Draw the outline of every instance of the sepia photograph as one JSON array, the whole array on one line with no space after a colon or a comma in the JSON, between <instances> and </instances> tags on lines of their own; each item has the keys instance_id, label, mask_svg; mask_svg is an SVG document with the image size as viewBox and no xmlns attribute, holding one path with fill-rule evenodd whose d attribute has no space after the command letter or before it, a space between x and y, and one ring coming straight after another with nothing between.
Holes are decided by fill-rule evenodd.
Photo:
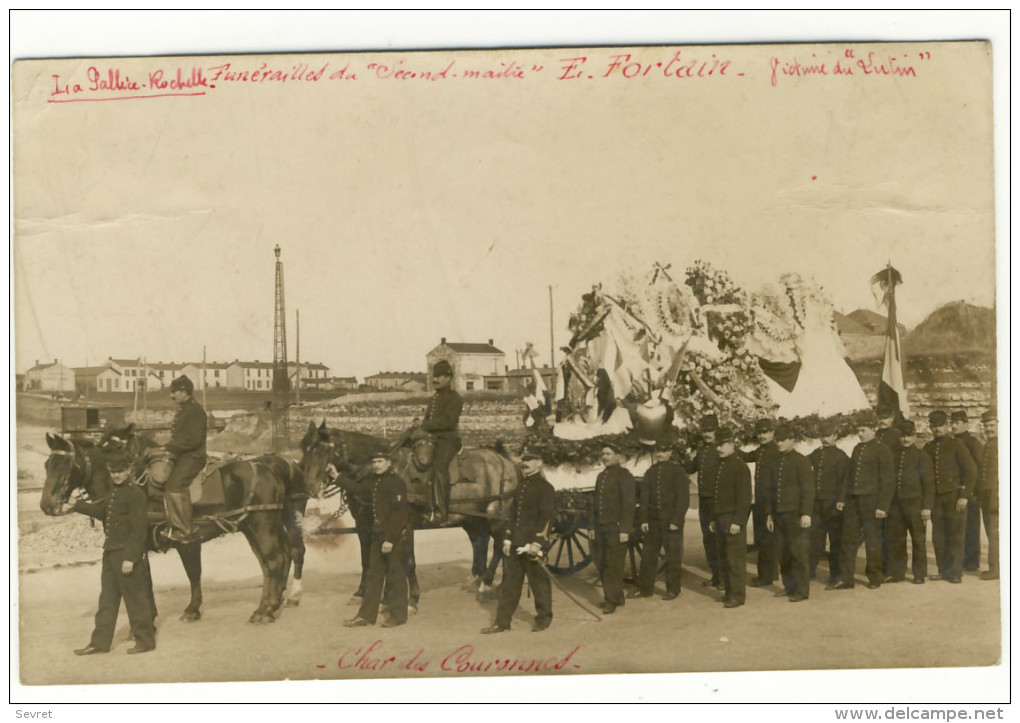
<instances>
[{"instance_id":1,"label":"sepia photograph","mask_svg":"<svg viewBox=\"0 0 1020 723\"><path fill-rule=\"evenodd\" d=\"M756 701L958 703L975 719L1009 699L1009 565L1008 484L999 490L999 427L1008 435L1008 253L995 101L1000 47L986 35L963 33L909 31L911 13L888 13L900 32L865 33L853 22L882 27L883 12L834 14L854 28L748 37L736 14L646 14L644 33L462 40L398 34L411 21L522 24L633 21L642 13L420 13L296 13L299 19L393 30L331 45L233 46L227 13L197 13L223 32L221 44L98 47L12 54L11 701L364 701L496 699L522 682L543 700L656 700L699 703ZM136 14L88 12L88 23L139 21ZM711 35L685 35L683 19L715 22ZM23 13L36 30L60 13ZM1003 14L959 13L961 23Z\"/></svg>"}]
</instances>

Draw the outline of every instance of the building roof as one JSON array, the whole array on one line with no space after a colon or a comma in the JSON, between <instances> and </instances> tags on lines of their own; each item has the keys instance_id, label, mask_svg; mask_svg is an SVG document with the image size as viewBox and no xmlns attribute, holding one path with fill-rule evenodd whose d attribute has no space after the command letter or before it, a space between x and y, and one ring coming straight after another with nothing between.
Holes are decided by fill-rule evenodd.
<instances>
[{"instance_id":1,"label":"building roof","mask_svg":"<svg viewBox=\"0 0 1020 723\"><path fill-rule=\"evenodd\" d=\"M129 366L127 367L141 366L141 358L132 359L128 359L118 358L109 357L108 361L116 364L120 366Z\"/></svg>"},{"instance_id":2,"label":"building roof","mask_svg":"<svg viewBox=\"0 0 1020 723\"><path fill-rule=\"evenodd\" d=\"M41 371L55 366L59 363L55 360L54 362L41 364L38 363L32 367L27 370L26 373L36 371Z\"/></svg>"},{"instance_id":3,"label":"building roof","mask_svg":"<svg viewBox=\"0 0 1020 723\"><path fill-rule=\"evenodd\" d=\"M200 370L203 366L207 369L224 369L237 362L226 363L226 362L202 362L189 362L182 364L179 368L194 367Z\"/></svg>"},{"instance_id":4,"label":"building roof","mask_svg":"<svg viewBox=\"0 0 1020 723\"><path fill-rule=\"evenodd\" d=\"M178 363L172 362L166 363L160 362L149 362L145 365L151 370L153 369L160 370L178 370L183 368L187 364L183 363Z\"/></svg>"},{"instance_id":5,"label":"building roof","mask_svg":"<svg viewBox=\"0 0 1020 723\"><path fill-rule=\"evenodd\" d=\"M393 379L402 378L419 379L423 380L427 378L426 374L422 372L394 372L386 371L365 377L366 381L369 379Z\"/></svg>"},{"instance_id":6,"label":"building roof","mask_svg":"<svg viewBox=\"0 0 1020 723\"><path fill-rule=\"evenodd\" d=\"M295 366L299 364L302 368L307 369L328 370L329 367L319 362L315 363L301 362L291 361L287 363L290 366Z\"/></svg>"},{"instance_id":7,"label":"building roof","mask_svg":"<svg viewBox=\"0 0 1020 723\"><path fill-rule=\"evenodd\" d=\"M332 377L332 381L337 382L342 382L357 383L357 378L354 376L347 377Z\"/></svg>"},{"instance_id":8,"label":"building roof","mask_svg":"<svg viewBox=\"0 0 1020 723\"><path fill-rule=\"evenodd\" d=\"M502 355L505 353L489 343L470 343L446 342L444 345L453 351L460 354L495 354Z\"/></svg>"}]
</instances>

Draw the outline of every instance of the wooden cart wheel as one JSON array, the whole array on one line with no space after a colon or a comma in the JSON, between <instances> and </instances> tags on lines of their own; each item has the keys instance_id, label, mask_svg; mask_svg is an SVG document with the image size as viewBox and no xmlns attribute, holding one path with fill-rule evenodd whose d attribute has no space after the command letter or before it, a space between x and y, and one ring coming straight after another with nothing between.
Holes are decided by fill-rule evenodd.
<instances>
[{"instance_id":1,"label":"wooden cart wheel","mask_svg":"<svg viewBox=\"0 0 1020 723\"><path fill-rule=\"evenodd\" d=\"M575 527L555 534L548 553L548 569L555 574L566 575L575 573L587 566L592 560L592 549L593 533L589 530L582 527Z\"/></svg>"}]
</instances>

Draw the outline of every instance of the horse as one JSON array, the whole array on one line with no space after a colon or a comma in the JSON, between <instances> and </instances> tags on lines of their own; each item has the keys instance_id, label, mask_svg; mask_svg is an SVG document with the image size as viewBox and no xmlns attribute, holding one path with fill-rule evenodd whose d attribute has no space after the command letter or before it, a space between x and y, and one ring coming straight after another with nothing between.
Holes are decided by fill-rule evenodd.
<instances>
[{"instance_id":1,"label":"horse","mask_svg":"<svg viewBox=\"0 0 1020 723\"><path fill-rule=\"evenodd\" d=\"M518 473L515 463L488 449L467 449L457 455L458 474L451 476L450 508L447 522L439 524L429 520L423 501L429 494L429 475L422 462L421 449L429 440L417 440L413 449L401 447L394 451L393 470L406 482L413 513L413 528L462 527L467 534L472 546L472 576L480 581L479 593L491 588L495 572L501 559L501 547L495 544L491 563L486 564L489 539L501 537L505 521L504 508L511 499L518 482ZM318 497L325 483L330 464L340 472L339 483L350 498L357 479L366 474L371 453L390 449L388 441L359 433L327 428L324 420L318 428L311 421L301 444L304 455L302 462L309 494ZM363 564L370 539L369 528L366 536L358 535L362 542ZM414 571L413 535L410 557L410 573Z\"/></svg>"},{"instance_id":2,"label":"horse","mask_svg":"<svg viewBox=\"0 0 1020 723\"><path fill-rule=\"evenodd\" d=\"M248 621L259 624L273 622L282 608L290 544L282 522L286 492L283 483L265 462L232 460L219 467L221 500L208 504L201 500L195 506L198 540L187 543L168 542L157 536L158 528L165 526L162 498L150 494L148 550L164 552L171 546L177 550L191 585L191 599L180 619L187 622L201 619L201 544L229 532L240 531L244 534L264 573L261 602ZM45 463L46 476L39 507L48 516L62 515L73 491L79 491L87 501L99 502L107 498L113 483L105 456L99 447L84 440L71 440L47 433L47 443L51 452ZM133 467L136 472L143 466L144 456ZM143 480L148 474L147 469L141 469Z\"/></svg>"}]
</instances>

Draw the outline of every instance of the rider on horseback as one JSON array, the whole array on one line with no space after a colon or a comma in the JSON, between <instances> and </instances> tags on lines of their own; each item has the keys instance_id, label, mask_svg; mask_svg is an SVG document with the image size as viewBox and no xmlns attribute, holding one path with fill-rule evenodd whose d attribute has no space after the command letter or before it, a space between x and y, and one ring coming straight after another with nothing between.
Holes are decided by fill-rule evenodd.
<instances>
[{"instance_id":1,"label":"rider on horseback","mask_svg":"<svg viewBox=\"0 0 1020 723\"><path fill-rule=\"evenodd\" d=\"M182 375L170 383L170 396L179 406L173 422L170 441L166 444L166 450L173 458L173 467L166 482L164 495L167 518L171 528L163 533L172 540L179 542L191 542L194 537L191 500L189 485L204 469L206 462L206 447L207 419L205 410L193 397L194 385L187 376Z\"/></svg>"},{"instance_id":2,"label":"rider on horseback","mask_svg":"<svg viewBox=\"0 0 1020 723\"><path fill-rule=\"evenodd\" d=\"M448 361L440 360L433 366L433 379L436 390L428 405L420 429L429 433L434 443L433 473L438 485L437 501L441 520L446 521L448 515L451 483L450 476L450 464L461 448L461 440L458 432L459 420L463 403L459 394L452 389L453 369Z\"/></svg>"}]
</instances>

